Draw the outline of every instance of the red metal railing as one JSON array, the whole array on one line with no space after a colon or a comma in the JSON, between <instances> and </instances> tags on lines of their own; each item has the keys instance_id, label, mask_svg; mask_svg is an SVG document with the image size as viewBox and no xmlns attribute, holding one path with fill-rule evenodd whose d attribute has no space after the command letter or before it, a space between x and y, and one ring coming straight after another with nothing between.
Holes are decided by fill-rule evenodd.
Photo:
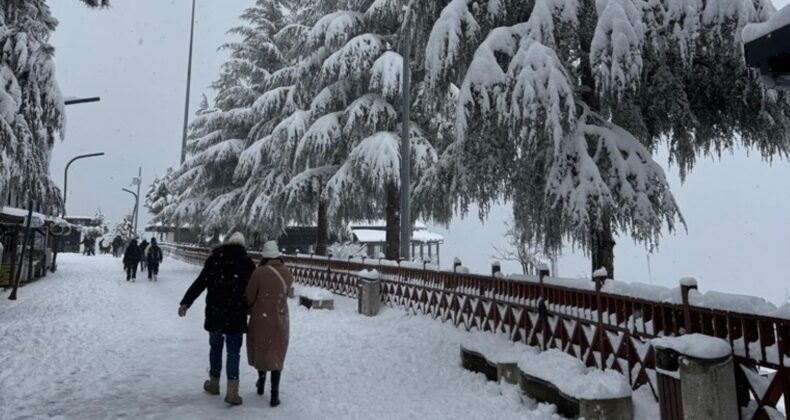
<instances>
[{"instance_id":1,"label":"red metal railing","mask_svg":"<svg viewBox=\"0 0 790 420\"><path fill-rule=\"evenodd\" d=\"M682 286L680 303L655 301L605 292L600 281L589 287L570 287L558 284L546 275L520 280L400 266L390 261L372 260L343 260L304 256L284 256L297 282L306 285L321 287L340 295L356 298L358 271L376 268L381 274L383 304L405 307L413 313L426 315L468 330L475 329L508 335L512 340L543 348L557 348L579 358L589 366L616 370L628 377L634 389L647 384L657 397L658 393L655 366L655 352L649 340L654 337L698 333L719 337L730 343L736 356L736 378L738 382L739 400L745 418L776 418L776 406L782 397L790 401L790 320L689 305L689 291L695 287ZM163 248L172 256L190 263L203 264L209 249L179 244L164 244Z\"/></svg>"}]
</instances>

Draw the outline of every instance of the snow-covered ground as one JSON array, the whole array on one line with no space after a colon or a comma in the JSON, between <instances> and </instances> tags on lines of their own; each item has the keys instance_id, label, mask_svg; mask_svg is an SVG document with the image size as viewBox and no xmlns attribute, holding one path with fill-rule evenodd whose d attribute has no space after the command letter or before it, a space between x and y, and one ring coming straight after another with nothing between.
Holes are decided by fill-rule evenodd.
<instances>
[{"instance_id":1,"label":"snow-covered ground","mask_svg":"<svg viewBox=\"0 0 790 420\"><path fill-rule=\"evenodd\" d=\"M514 387L486 381L483 377L460 368L459 345L467 333L425 317L408 316L400 310L387 308L376 319L355 315L356 301L335 297L335 311L308 311L291 301L291 341L281 386L281 407L268 407L268 392L263 398L254 394L255 373L242 353L242 407L227 407L220 397L209 396L201 388L207 374L208 338L202 327L204 306L200 298L185 319L176 317L178 302L199 268L171 260L164 261L158 284L139 279L136 283L126 283L119 260L104 256L86 257L68 254L59 256L59 272L19 290L19 301L7 301L7 294L0 295L0 419L29 418L215 418L228 415L243 418L292 419L324 418L339 419L484 419L556 419L555 407L526 400Z\"/></svg>"}]
</instances>

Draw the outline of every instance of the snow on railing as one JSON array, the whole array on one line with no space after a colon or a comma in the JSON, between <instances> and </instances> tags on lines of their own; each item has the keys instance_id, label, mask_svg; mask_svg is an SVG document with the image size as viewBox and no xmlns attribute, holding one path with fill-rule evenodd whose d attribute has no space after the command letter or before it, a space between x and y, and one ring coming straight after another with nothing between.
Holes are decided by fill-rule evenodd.
<instances>
[{"instance_id":1,"label":"snow on railing","mask_svg":"<svg viewBox=\"0 0 790 420\"><path fill-rule=\"evenodd\" d=\"M783 396L790 399L781 385L790 379L790 304L779 308L760 298L712 292L699 293L696 282L684 278L676 288L617 281L600 276L595 281L551 277L545 267L539 276L503 276L496 270L489 276L465 273L457 261L452 271L445 271L426 263L400 263L374 258L333 258L300 254L283 256L298 283L326 289L334 293L356 298L359 271L375 269L380 275L382 302L391 306L401 306L416 314L424 314L466 329L505 334L510 340L545 349L557 348L578 358L588 366L617 370L627 376L633 388L646 385L656 392L655 352L649 340L659 337L698 333L721 338L729 343L744 373L735 376L752 395L740 394L742 407L757 402L759 407L774 407ZM207 248L167 243L162 246L172 257L201 265L210 252ZM774 375L766 377L757 374L755 365L777 371ZM254 260L260 256L250 252Z\"/></svg>"}]
</instances>

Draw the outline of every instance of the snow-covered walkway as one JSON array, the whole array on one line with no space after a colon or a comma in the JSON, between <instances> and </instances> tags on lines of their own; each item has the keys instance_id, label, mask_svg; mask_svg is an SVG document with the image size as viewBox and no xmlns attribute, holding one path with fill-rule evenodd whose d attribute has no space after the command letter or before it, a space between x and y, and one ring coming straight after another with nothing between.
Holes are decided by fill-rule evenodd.
<instances>
[{"instance_id":1,"label":"snow-covered walkway","mask_svg":"<svg viewBox=\"0 0 790 420\"><path fill-rule=\"evenodd\" d=\"M514 387L487 382L482 375L471 374L460 367L458 345L467 333L424 317L410 316L399 310L386 307L378 318L356 316L356 301L335 297L335 311L308 311L291 301L291 342L281 387L282 406L275 408L268 407L268 393L262 398L254 394L255 373L242 353L242 407L227 407L220 397L209 396L201 390L208 363L208 336L203 330L203 299L194 305L186 318L177 318L176 311L182 294L200 269L171 259L164 262L158 284L139 279L136 283L125 283L120 260L105 256L85 257L70 254L59 256L59 272L19 290L19 301L8 301L6 292L0 298L0 419L29 418L209 418L324 419L556 419L553 406L526 401Z\"/></svg>"}]
</instances>

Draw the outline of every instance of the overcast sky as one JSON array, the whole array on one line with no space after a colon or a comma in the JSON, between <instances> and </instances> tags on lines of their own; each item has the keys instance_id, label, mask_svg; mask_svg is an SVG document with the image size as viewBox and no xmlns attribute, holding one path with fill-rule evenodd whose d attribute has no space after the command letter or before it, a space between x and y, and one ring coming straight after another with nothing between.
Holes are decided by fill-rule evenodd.
<instances>
[{"instance_id":1,"label":"overcast sky","mask_svg":"<svg viewBox=\"0 0 790 420\"><path fill-rule=\"evenodd\" d=\"M64 165L74 155L99 151L107 153L104 157L77 162L70 171L68 210L71 215L92 215L99 207L113 223L132 210L133 198L122 190L142 166L144 186L179 160L184 100L190 7L190 0L113 0L111 10L88 10L76 0L56 0L49 3L60 24L53 37L60 88L66 96L101 96L101 103L68 106L66 139L54 149L51 171L57 184L62 186ZM767 163L741 149L719 160L707 159L701 161L682 186L675 167L668 167L665 154L657 157L669 175L673 189L688 224L688 231L665 236L659 250L649 256L653 277L649 279L646 249L622 237L615 249L615 267L617 279L675 286L680 277L696 276L702 289L759 295L777 303L783 303L790 284L790 163L784 160ZM238 23L237 16L255 0L198 0L192 87L191 112L195 110L201 95L215 78L227 54L216 49L227 40L226 30ZM454 221L449 230L436 228L447 237L441 253L446 264L456 255L475 271L486 271L492 259L491 243L502 247L503 222L509 218L508 207L495 207L486 223L473 218ZM568 249L559 263L559 274L567 277L587 276L591 269L585 256ZM505 272L518 270L515 264L505 264ZM149 216L142 214L141 227ZM790 0L775 2L780 7Z\"/></svg>"}]
</instances>

